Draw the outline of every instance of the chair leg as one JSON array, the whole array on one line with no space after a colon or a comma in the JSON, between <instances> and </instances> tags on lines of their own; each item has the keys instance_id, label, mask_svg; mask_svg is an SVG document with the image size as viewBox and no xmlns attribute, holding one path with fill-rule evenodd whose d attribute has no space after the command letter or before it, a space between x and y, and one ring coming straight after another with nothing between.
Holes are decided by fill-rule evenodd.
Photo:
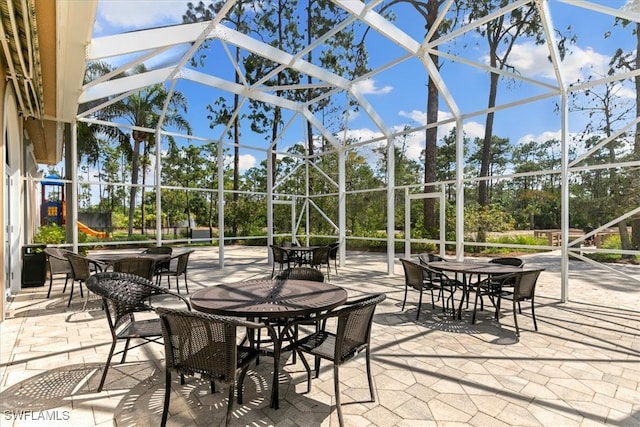
<instances>
[{"instance_id":1,"label":"chair leg","mask_svg":"<svg viewBox=\"0 0 640 427\"><path fill-rule=\"evenodd\" d=\"M111 361L111 360L113 356L117 340L114 339L112 343L111 348L109 354L103 370L103 374L97 391L99 393L102 391L106 378ZM168 379L168 384L170 383L170 379Z\"/></svg>"},{"instance_id":2,"label":"chair leg","mask_svg":"<svg viewBox=\"0 0 640 427\"><path fill-rule=\"evenodd\" d=\"M535 331L538 331L537 323L535 315L534 304L534 300L532 297L531 302L531 307L532 315Z\"/></svg>"},{"instance_id":3,"label":"chair leg","mask_svg":"<svg viewBox=\"0 0 640 427\"><path fill-rule=\"evenodd\" d=\"M176 277L176 285L177 293L180 294L179 283L179 278L176 274L175 279Z\"/></svg>"},{"instance_id":4,"label":"chair leg","mask_svg":"<svg viewBox=\"0 0 640 427\"><path fill-rule=\"evenodd\" d=\"M371 347L367 346L366 351L366 365L369 387L371 399L371 403L375 401L374 388L373 384L371 367L370 356L370 348Z\"/></svg>"},{"instance_id":5,"label":"chair leg","mask_svg":"<svg viewBox=\"0 0 640 427\"><path fill-rule=\"evenodd\" d=\"M129 347L130 342L130 338L127 338L125 344L124 350L123 351L123 355L120 363L125 363L126 357Z\"/></svg>"},{"instance_id":6,"label":"chair leg","mask_svg":"<svg viewBox=\"0 0 640 427\"><path fill-rule=\"evenodd\" d=\"M73 280L71 286L71 288L68 302L67 307L70 307L71 302L73 294L75 282L75 280Z\"/></svg>"},{"instance_id":7,"label":"chair leg","mask_svg":"<svg viewBox=\"0 0 640 427\"><path fill-rule=\"evenodd\" d=\"M165 427L167 422L169 406L170 401L171 379L171 375L170 371L166 368L165 379L165 393L163 411L161 423L161 427Z\"/></svg>"},{"instance_id":8,"label":"chair leg","mask_svg":"<svg viewBox=\"0 0 640 427\"><path fill-rule=\"evenodd\" d=\"M50 274L50 280L49 287L47 295L47 300L50 296L51 290L52 288L53 274Z\"/></svg>"},{"instance_id":9,"label":"chair leg","mask_svg":"<svg viewBox=\"0 0 640 427\"><path fill-rule=\"evenodd\" d=\"M232 381L229 385L228 406L226 416L226 424L224 425L229 425L231 420L231 416L233 412L234 390L234 384Z\"/></svg>"},{"instance_id":10,"label":"chair leg","mask_svg":"<svg viewBox=\"0 0 640 427\"><path fill-rule=\"evenodd\" d=\"M237 393L237 398L238 404L242 404L243 402L243 383L249 366L247 363L247 365L243 367L240 374L238 378ZM230 395L230 404L233 399L233 395Z\"/></svg>"},{"instance_id":11,"label":"chair leg","mask_svg":"<svg viewBox=\"0 0 640 427\"><path fill-rule=\"evenodd\" d=\"M514 299L513 305L513 309L514 323L516 331L516 336L519 337L519 329L517 319L516 302Z\"/></svg>"},{"instance_id":12,"label":"chair leg","mask_svg":"<svg viewBox=\"0 0 640 427\"><path fill-rule=\"evenodd\" d=\"M70 277L68 272L65 278L65 283L62 293L65 293L66 291L68 280Z\"/></svg>"},{"instance_id":13,"label":"chair leg","mask_svg":"<svg viewBox=\"0 0 640 427\"><path fill-rule=\"evenodd\" d=\"M303 363L304 366L307 373L307 393L310 393L311 387L311 371L310 366L306 360L305 356L302 352L298 350L293 350L298 352L299 357Z\"/></svg>"},{"instance_id":14,"label":"chair leg","mask_svg":"<svg viewBox=\"0 0 640 427\"><path fill-rule=\"evenodd\" d=\"M186 292L188 295L189 293L187 282L187 275L185 271L184 276L184 280Z\"/></svg>"},{"instance_id":15,"label":"chair leg","mask_svg":"<svg viewBox=\"0 0 640 427\"><path fill-rule=\"evenodd\" d=\"M420 315L422 300L423 294L423 290L421 287L420 292L418 307L416 320L419 320L419 315Z\"/></svg>"},{"instance_id":16,"label":"chair leg","mask_svg":"<svg viewBox=\"0 0 640 427\"><path fill-rule=\"evenodd\" d=\"M408 287L405 283L405 292L404 296L403 303L401 310L404 310L407 297L408 291Z\"/></svg>"},{"instance_id":17,"label":"chair leg","mask_svg":"<svg viewBox=\"0 0 640 427\"><path fill-rule=\"evenodd\" d=\"M344 426L344 422L341 407L340 393L339 380L339 369L337 364L334 364L334 380L335 396L337 413L338 413L339 424L341 427Z\"/></svg>"}]
</instances>

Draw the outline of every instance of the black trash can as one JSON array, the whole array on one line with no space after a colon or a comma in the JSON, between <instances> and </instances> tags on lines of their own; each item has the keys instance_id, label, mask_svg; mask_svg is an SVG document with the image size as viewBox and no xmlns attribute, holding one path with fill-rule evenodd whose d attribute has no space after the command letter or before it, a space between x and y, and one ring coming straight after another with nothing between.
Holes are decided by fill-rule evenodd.
<instances>
[{"instance_id":1,"label":"black trash can","mask_svg":"<svg viewBox=\"0 0 640 427\"><path fill-rule=\"evenodd\" d=\"M46 259L44 251L47 245L35 244L22 246L22 287L31 287L44 286L46 279Z\"/></svg>"}]
</instances>

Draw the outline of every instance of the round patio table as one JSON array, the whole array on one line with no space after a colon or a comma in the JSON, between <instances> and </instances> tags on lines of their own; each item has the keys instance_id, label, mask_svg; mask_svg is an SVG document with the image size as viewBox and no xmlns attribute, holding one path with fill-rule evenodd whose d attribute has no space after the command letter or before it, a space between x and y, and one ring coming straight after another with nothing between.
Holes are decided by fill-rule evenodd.
<instances>
[{"instance_id":1,"label":"round patio table","mask_svg":"<svg viewBox=\"0 0 640 427\"><path fill-rule=\"evenodd\" d=\"M299 280L277 280L260 279L216 285L195 292L190 299L193 308L206 313L236 317L277 319L286 324L300 317L306 317L321 313L334 308L344 303L347 298L347 292L343 288L329 283ZM274 374L271 407L278 409L279 362L284 336L277 336L278 328L271 328L274 335Z\"/></svg>"}]
</instances>

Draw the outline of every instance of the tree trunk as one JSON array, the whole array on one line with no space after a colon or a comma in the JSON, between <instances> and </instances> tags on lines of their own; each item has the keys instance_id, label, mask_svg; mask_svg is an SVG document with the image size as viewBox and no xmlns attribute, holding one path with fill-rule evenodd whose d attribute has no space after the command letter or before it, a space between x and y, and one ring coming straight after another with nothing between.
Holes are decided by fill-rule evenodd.
<instances>
[{"instance_id":1,"label":"tree trunk","mask_svg":"<svg viewBox=\"0 0 640 427\"><path fill-rule=\"evenodd\" d=\"M132 131L132 137L134 141L134 145L132 155L132 159L131 182L132 186L130 190L129 210L128 225L128 237L132 237L133 233L133 228L135 207L139 170L139 153L141 141L138 131Z\"/></svg>"},{"instance_id":2,"label":"tree trunk","mask_svg":"<svg viewBox=\"0 0 640 427\"><path fill-rule=\"evenodd\" d=\"M482 157L481 162L480 177L488 177L491 157L492 130L494 121L494 112L488 112L486 118L484 138L482 150ZM491 72L490 77L490 87L488 107L490 109L495 107L499 75ZM479 196L478 201L481 206L487 206L489 202L488 194L489 180L481 180L479 183ZM495 67L495 60L493 58L491 66Z\"/></svg>"},{"instance_id":3,"label":"tree trunk","mask_svg":"<svg viewBox=\"0 0 640 427\"><path fill-rule=\"evenodd\" d=\"M142 167L142 177L141 200L141 234L146 236L146 218L145 199L147 164L146 160L148 157L149 144L145 143L143 146ZM157 215L158 219L160 214L158 211Z\"/></svg>"},{"instance_id":4,"label":"tree trunk","mask_svg":"<svg viewBox=\"0 0 640 427\"><path fill-rule=\"evenodd\" d=\"M425 160L424 175L425 185L424 192L429 193L435 191L434 185L428 185L436 181L437 159L437 127L426 129L425 140ZM429 77L428 84L427 115L427 124L434 123L438 121L439 97L439 91L434 81ZM424 226L427 231L432 231L437 228L436 199L432 198L425 198L423 203L424 219ZM427 5L428 11L426 28L430 30L433 26L438 15L439 1L429 1ZM439 59L437 55L431 53L430 58L438 69ZM461 132L464 130L460 129L457 131ZM445 224L440 224L441 228Z\"/></svg>"},{"instance_id":5,"label":"tree trunk","mask_svg":"<svg viewBox=\"0 0 640 427\"><path fill-rule=\"evenodd\" d=\"M434 192L435 188L429 184L435 182L436 178L437 148L437 127L426 129L425 142L425 161L424 176L425 182L424 193ZM438 106L438 89L433 81L429 78L428 87L427 120L427 124L437 122ZM436 199L432 198L425 198L423 207L424 211L424 226L426 230L434 230L437 225L435 207L436 203Z\"/></svg>"}]
</instances>

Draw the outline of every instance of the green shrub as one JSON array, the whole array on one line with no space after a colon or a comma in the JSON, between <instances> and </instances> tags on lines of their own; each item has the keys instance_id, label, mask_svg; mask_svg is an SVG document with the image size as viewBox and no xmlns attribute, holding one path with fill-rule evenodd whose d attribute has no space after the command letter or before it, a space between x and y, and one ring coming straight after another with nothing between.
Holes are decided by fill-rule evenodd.
<instances>
[{"instance_id":1,"label":"green shrub","mask_svg":"<svg viewBox=\"0 0 640 427\"><path fill-rule=\"evenodd\" d=\"M65 243L66 237L66 227L63 227L56 224L51 224L53 225L41 226L38 231L34 237L34 243L39 243L51 245L57 245Z\"/></svg>"}]
</instances>

